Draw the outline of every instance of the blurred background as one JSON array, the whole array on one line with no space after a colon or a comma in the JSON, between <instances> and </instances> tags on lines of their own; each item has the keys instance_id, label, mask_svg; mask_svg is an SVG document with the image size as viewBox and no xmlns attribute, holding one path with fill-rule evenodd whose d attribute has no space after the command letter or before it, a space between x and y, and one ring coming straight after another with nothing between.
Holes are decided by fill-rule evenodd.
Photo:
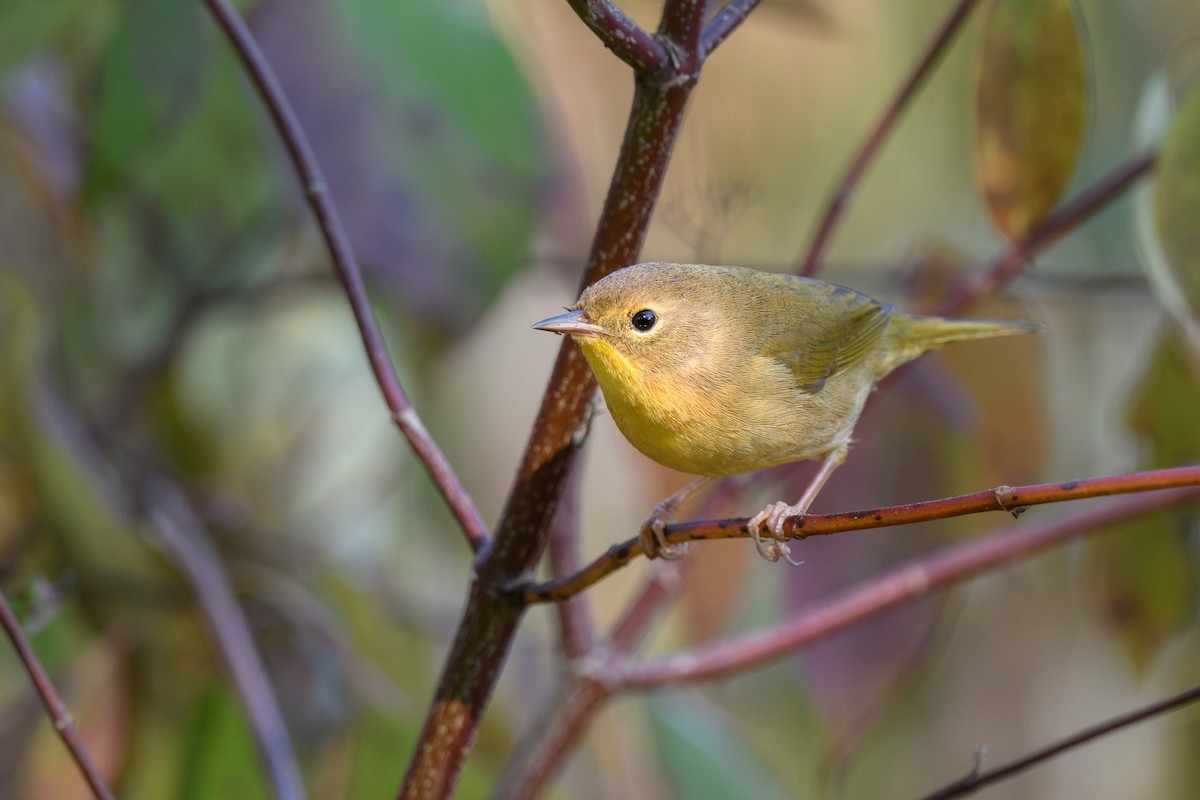
<instances>
[{"instance_id":1,"label":"blurred background","mask_svg":"<svg viewBox=\"0 0 1200 800\"><path fill-rule=\"evenodd\" d=\"M471 555L421 469L387 418L347 309L274 132L227 45L199 3L182 0L0 0L0 587L18 611L106 775L121 798L267 797L255 749L189 589L152 523L164 498L183 498L237 586L315 798L393 797L463 605ZM491 524L499 514L559 342L528 325L571 304L629 111L631 76L560 0L340 0L239 2L307 128L353 240L405 389ZM551 792L556 798L911 797L965 775L980 745L991 765L1198 681L1195 510L1161 513L1005 569L732 680L621 698L601 714ZM1198 307L1196 272L1168 282L1154 253L1153 187L1147 182L1039 256L1018 281L971 313L1029 319L1045 326L1040 336L959 346L924 359L886 383L860 423L857 446L813 511L847 510L1012 485L1195 462L1200 458L1200 361L1176 321ZM644 258L792 270L817 214L855 148L946 12L949 0L769 0L710 58L689 109ZM820 275L904 306L920 306L1003 250L974 178L972 150L981 22L969 23L866 177ZM796 545L797 570L762 563L743 540L693 546L691 580L647 647L659 653L756 628L918 553L1013 523L996 515L845 535ZM1080 0L1075 7L1090 73L1084 138L1068 197L1160 140L1196 72L1200 6L1186 1ZM989 791L988 798L1186 798L1200 786L1200 713L1191 708L1115 735ZM562 669L552 610L528 613L458 792L484 797L517 741L540 714ZM651 506L688 480L642 458L602 415L593 426L581 472L584 556L631 536ZM0 647L0 798L88 797L9 647ZM774 470L704 512L743 516L798 489L806 467ZM614 619L646 573L641 561L589 592L601 625ZM632 0L621 7L653 29L661 4ZM1083 504L1031 510L1021 522L1051 519Z\"/></svg>"}]
</instances>

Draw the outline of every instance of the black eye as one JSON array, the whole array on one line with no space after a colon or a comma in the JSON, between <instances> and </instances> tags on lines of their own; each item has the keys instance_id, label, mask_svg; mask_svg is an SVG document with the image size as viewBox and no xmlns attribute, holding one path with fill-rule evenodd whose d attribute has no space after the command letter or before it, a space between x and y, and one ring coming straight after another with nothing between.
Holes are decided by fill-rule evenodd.
<instances>
[{"instance_id":1,"label":"black eye","mask_svg":"<svg viewBox=\"0 0 1200 800\"><path fill-rule=\"evenodd\" d=\"M632 326L639 332L648 332L654 327L657 321L657 316L655 312L649 309L643 309L633 314L631 321Z\"/></svg>"}]
</instances>

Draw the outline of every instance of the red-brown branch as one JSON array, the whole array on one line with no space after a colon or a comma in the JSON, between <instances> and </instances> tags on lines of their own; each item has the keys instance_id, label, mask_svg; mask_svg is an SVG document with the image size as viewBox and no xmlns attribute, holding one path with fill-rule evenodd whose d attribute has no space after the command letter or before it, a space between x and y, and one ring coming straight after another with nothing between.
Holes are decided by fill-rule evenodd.
<instances>
[{"instance_id":1,"label":"red-brown branch","mask_svg":"<svg viewBox=\"0 0 1200 800\"><path fill-rule=\"evenodd\" d=\"M627 666L621 673L620 686L629 689L714 679L757 667L858 622L1017 559L1028 557L1075 537L1110 524L1171 505L1200 499L1200 490L1190 488L1147 496L1131 497L1064 519L1027 527L1014 526L1005 532L945 549L868 579L863 585L779 625L713 646Z\"/></svg>"},{"instance_id":2,"label":"red-brown branch","mask_svg":"<svg viewBox=\"0 0 1200 800\"><path fill-rule=\"evenodd\" d=\"M461 769L525 606L499 590L530 572L544 550L549 526L560 500L568 471L584 438L596 384L583 358L571 341L563 341L528 444L491 546L481 554L463 616L401 790L401 798L448 797ZM667 0L658 36L673 53L666 66L638 74L629 122L581 284L585 286L617 269L637 261L689 96L696 82L702 60L697 51L700 29L706 5L702 0Z\"/></svg>"},{"instance_id":3,"label":"red-brown branch","mask_svg":"<svg viewBox=\"0 0 1200 800\"><path fill-rule=\"evenodd\" d=\"M1006 511L1019 513L1029 506L1110 495L1200 485L1200 465L1019 487L1003 487L947 498L859 511L788 518L784 530L795 539L842 532L907 524L991 511ZM513 590L524 603L556 602L582 591L628 563L643 552L635 538L616 545L574 575L540 584L525 584ZM667 541L674 543L700 540L748 537L746 517L716 520L702 520L671 525L666 528Z\"/></svg>"}]
</instances>

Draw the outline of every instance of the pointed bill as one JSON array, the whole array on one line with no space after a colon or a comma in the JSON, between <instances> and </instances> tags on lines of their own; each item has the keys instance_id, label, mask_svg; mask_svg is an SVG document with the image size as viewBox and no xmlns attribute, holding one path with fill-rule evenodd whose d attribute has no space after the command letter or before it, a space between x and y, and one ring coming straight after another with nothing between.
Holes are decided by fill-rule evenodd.
<instances>
[{"instance_id":1,"label":"pointed bill","mask_svg":"<svg viewBox=\"0 0 1200 800\"><path fill-rule=\"evenodd\" d=\"M602 331L601 327L584 319L581 309L545 319L532 325L533 329L551 332L563 335L582 336L598 336Z\"/></svg>"}]
</instances>

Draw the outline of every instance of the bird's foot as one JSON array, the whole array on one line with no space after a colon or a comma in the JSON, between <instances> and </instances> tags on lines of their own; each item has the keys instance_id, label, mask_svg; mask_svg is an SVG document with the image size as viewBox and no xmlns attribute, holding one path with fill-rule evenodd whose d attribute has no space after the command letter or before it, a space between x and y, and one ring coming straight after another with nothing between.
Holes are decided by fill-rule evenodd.
<instances>
[{"instance_id":1,"label":"bird's foot","mask_svg":"<svg viewBox=\"0 0 1200 800\"><path fill-rule=\"evenodd\" d=\"M661 558L665 560L677 560L687 552L687 544L673 544L667 541L665 533L666 526L671 519L671 515L665 513L661 503L643 522L639 531L639 541L643 551L648 559Z\"/></svg>"},{"instance_id":2,"label":"bird's foot","mask_svg":"<svg viewBox=\"0 0 1200 800\"><path fill-rule=\"evenodd\" d=\"M803 508L782 502L775 502L765 508L749 520L747 527L755 543L756 549L763 558L773 563L782 559L794 567L803 563L792 559L787 542L789 538L783 530L783 523L789 517L804 514ZM764 524L771 536L771 540L765 540L761 532Z\"/></svg>"}]
</instances>

